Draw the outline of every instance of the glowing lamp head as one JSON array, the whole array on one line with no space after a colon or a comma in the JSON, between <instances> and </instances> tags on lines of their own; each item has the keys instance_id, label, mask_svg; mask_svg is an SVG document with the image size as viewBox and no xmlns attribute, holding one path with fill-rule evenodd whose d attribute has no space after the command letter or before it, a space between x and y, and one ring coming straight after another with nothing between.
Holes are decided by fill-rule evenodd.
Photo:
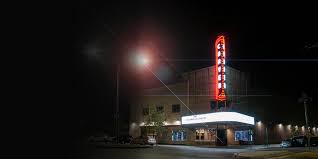
<instances>
[{"instance_id":1,"label":"glowing lamp head","mask_svg":"<svg viewBox=\"0 0 318 159\"><path fill-rule=\"evenodd\" d=\"M175 125L181 125L181 121L177 120L176 122L175 120Z\"/></svg>"},{"instance_id":2,"label":"glowing lamp head","mask_svg":"<svg viewBox=\"0 0 318 159\"><path fill-rule=\"evenodd\" d=\"M146 57L142 56L141 58L140 56L139 62L140 64L145 65L149 63L149 61Z\"/></svg>"},{"instance_id":3,"label":"glowing lamp head","mask_svg":"<svg viewBox=\"0 0 318 159\"><path fill-rule=\"evenodd\" d=\"M142 54L138 54L136 57L137 64L140 65L145 65L149 64L149 60L146 56Z\"/></svg>"}]
</instances>

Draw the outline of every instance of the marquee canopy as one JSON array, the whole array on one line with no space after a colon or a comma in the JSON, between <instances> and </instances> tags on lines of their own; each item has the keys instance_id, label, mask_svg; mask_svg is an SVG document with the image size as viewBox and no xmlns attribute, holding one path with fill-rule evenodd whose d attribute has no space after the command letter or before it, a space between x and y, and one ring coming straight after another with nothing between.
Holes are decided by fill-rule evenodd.
<instances>
[{"instance_id":1,"label":"marquee canopy","mask_svg":"<svg viewBox=\"0 0 318 159\"><path fill-rule=\"evenodd\" d=\"M191 124L206 123L231 122L235 122L247 124L252 125L254 125L254 117L248 116L240 113L234 112L214 112L216 113L198 114L199 115L183 116L182 119L181 123L182 125Z\"/></svg>"}]
</instances>

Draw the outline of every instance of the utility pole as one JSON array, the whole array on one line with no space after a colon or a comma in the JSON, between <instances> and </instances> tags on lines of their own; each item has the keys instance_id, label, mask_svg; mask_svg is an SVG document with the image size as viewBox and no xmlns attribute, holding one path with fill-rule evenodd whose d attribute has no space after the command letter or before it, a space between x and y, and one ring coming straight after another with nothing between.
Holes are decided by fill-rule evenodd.
<instances>
[{"instance_id":1,"label":"utility pole","mask_svg":"<svg viewBox=\"0 0 318 159\"><path fill-rule=\"evenodd\" d=\"M310 148L310 135L309 133L311 132L308 132L308 122L307 107L307 102L311 102L312 100L312 98L307 96L308 95L304 92L303 91L300 99L299 97L299 102L302 102L304 105L305 123L306 121L305 133L305 137L306 135L308 139L307 140L307 144Z\"/></svg>"},{"instance_id":2,"label":"utility pole","mask_svg":"<svg viewBox=\"0 0 318 159\"><path fill-rule=\"evenodd\" d=\"M120 76L120 64L118 64L117 67L116 85L116 114L115 112L116 120L116 143L120 142L119 141L119 84L120 78L119 80Z\"/></svg>"},{"instance_id":3,"label":"utility pole","mask_svg":"<svg viewBox=\"0 0 318 159\"><path fill-rule=\"evenodd\" d=\"M307 109L307 102L308 101L304 100L304 109L305 117L306 127L306 131L308 128L308 122Z\"/></svg>"},{"instance_id":4,"label":"utility pole","mask_svg":"<svg viewBox=\"0 0 318 159\"><path fill-rule=\"evenodd\" d=\"M268 143L268 125L265 126L265 130L266 142L266 146L268 147L269 146Z\"/></svg>"},{"instance_id":5,"label":"utility pole","mask_svg":"<svg viewBox=\"0 0 318 159\"><path fill-rule=\"evenodd\" d=\"M189 80L188 78L187 85L187 97L188 95L187 100L187 104L189 108Z\"/></svg>"},{"instance_id":6,"label":"utility pole","mask_svg":"<svg viewBox=\"0 0 318 159\"><path fill-rule=\"evenodd\" d=\"M245 80L245 96L246 96L246 105L247 105L248 113L249 113L249 105L248 105L248 93L247 92L249 92L247 91L247 84L248 82L247 82L247 79ZM246 78L246 77L245 77Z\"/></svg>"}]
</instances>

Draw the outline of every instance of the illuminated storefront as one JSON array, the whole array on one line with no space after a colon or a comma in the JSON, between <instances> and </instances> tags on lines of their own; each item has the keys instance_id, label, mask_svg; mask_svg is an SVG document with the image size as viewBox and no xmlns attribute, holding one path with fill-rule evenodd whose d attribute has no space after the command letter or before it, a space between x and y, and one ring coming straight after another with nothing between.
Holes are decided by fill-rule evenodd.
<instances>
[{"instance_id":1,"label":"illuminated storefront","mask_svg":"<svg viewBox=\"0 0 318 159\"><path fill-rule=\"evenodd\" d=\"M254 117L235 112L213 112L215 113L197 114L198 115L182 116L181 119L182 127L195 128L196 137L195 140L197 142L211 142L217 145L228 145L228 143L231 145L238 144L242 142L253 142L253 135Z\"/></svg>"}]
</instances>

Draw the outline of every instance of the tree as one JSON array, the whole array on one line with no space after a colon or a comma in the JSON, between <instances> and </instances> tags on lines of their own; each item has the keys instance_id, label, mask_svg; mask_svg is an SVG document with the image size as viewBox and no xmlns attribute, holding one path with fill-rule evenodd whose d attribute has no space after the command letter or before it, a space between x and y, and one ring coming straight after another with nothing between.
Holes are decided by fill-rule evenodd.
<instances>
[{"instance_id":1,"label":"tree","mask_svg":"<svg viewBox=\"0 0 318 159\"><path fill-rule=\"evenodd\" d=\"M149 114L145 120L145 126L147 135L148 134L152 134L155 138L159 135L163 134L166 130L164 127L165 124L164 123L166 120L166 116L163 110L156 110L158 109L154 106L150 106L149 109Z\"/></svg>"},{"instance_id":2,"label":"tree","mask_svg":"<svg viewBox=\"0 0 318 159\"><path fill-rule=\"evenodd\" d=\"M299 136L300 134L299 129L298 129L294 127L292 127L291 130L290 138L294 137L295 136Z\"/></svg>"}]
</instances>

